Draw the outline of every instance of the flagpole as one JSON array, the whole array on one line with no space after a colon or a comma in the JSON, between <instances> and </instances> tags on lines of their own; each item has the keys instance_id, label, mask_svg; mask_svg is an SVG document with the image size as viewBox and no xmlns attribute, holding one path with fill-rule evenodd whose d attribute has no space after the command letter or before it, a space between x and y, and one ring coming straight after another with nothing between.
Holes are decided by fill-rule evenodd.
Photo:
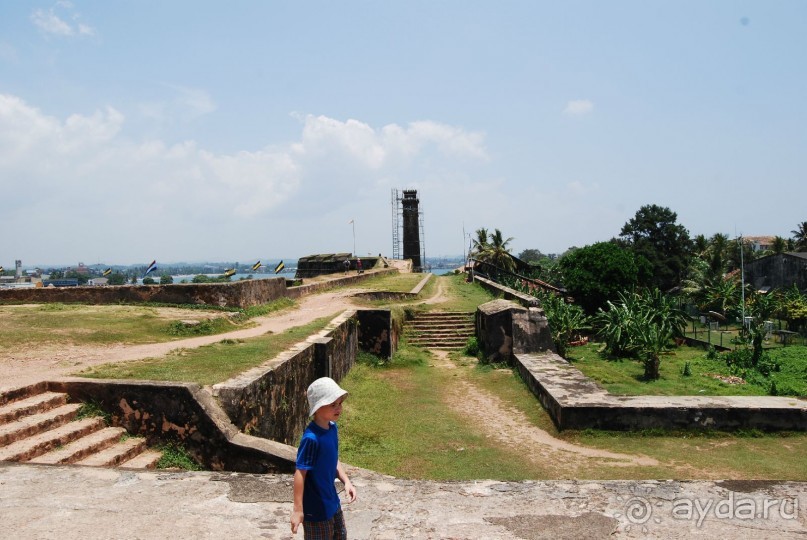
<instances>
[{"instance_id":1,"label":"flagpole","mask_svg":"<svg viewBox=\"0 0 807 540\"><path fill-rule=\"evenodd\" d=\"M351 220L352 227L353 233L353 255L356 256L356 247L355 228L355 220Z\"/></svg>"}]
</instances>

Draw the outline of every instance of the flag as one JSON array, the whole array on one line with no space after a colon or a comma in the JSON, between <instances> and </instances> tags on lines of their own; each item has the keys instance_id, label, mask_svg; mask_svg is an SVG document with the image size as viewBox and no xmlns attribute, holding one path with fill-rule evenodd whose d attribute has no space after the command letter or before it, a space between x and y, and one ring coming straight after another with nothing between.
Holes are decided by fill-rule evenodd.
<instances>
[{"instance_id":1,"label":"flag","mask_svg":"<svg viewBox=\"0 0 807 540\"><path fill-rule=\"evenodd\" d=\"M4 267L2 266L0 266L0 273L3 273L4 271Z\"/></svg>"},{"instance_id":2,"label":"flag","mask_svg":"<svg viewBox=\"0 0 807 540\"><path fill-rule=\"evenodd\" d=\"M144 275L144 277L150 273L151 272L157 270L157 264L155 259L148 267Z\"/></svg>"},{"instance_id":3,"label":"flag","mask_svg":"<svg viewBox=\"0 0 807 540\"><path fill-rule=\"evenodd\" d=\"M111 268L107 268L107 269L103 271L102 276L104 277L108 276L112 273L112 269Z\"/></svg>"},{"instance_id":4,"label":"flag","mask_svg":"<svg viewBox=\"0 0 807 540\"><path fill-rule=\"evenodd\" d=\"M252 271L257 271L262 266L261 261L257 261L252 267Z\"/></svg>"},{"instance_id":5,"label":"flag","mask_svg":"<svg viewBox=\"0 0 807 540\"><path fill-rule=\"evenodd\" d=\"M351 219L348 223L348 224L352 224L354 223L354 219Z\"/></svg>"},{"instance_id":6,"label":"flag","mask_svg":"<svg viewBox=\"0 0 807 540\"><path fill-rule=\"evenodd\" d=\"M277 266L275 268L275 272L276 274L283 270L285 266L283 261L281 260Z\"/></svg>"},{"instance_id":7,"label":"flag","mask_svg":"<svg viewBox=\"0 0 807 540\"><path fill-rule=\"evenodd\" d=\"M233 268L229 268L231 269L226 269L223 275L226 277L230 277L234 275L236 272L237 271Z\"/></svg>"}]
</instances>

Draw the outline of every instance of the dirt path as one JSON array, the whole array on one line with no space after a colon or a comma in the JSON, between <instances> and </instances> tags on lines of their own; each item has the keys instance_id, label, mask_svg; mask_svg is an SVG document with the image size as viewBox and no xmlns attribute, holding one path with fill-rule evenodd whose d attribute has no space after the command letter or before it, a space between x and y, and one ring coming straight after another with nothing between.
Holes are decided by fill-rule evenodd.
<instances>
[{"instance_id":1,"label":"dirt path","mask_svg":"<svg viewBox=\"0 0 807 540\"><path fill-rule=\"evenodd\" d=\"M300 326L326 316L334 316L348 309L355 307L351 298L360 289L342 289L335 291L306 296L299 303L297 307L254 319L255 326L221 334L202 336L167 342L136 345L119 344L108 346L73 346L46 344L7 354L0 358L0 364L4 367L0 390L13 388L75 373L91 366L107 363L116 363L163 356L175 350L194 348L218 342L224 339L243 339L271 333L279 333L293 327Z\"/></svg>"},{"instance_id":2,"label":"dirt path","mask_svg":"<svg viewBox=\"0 0 807 540\"><path fill-rule=\"evenodd\" d=\"M544 430L532 425L523 413L507 405L498 397L461 377L454 377L454 384L446 395L446 403L463 415L468 410L486 411L484 415L479 415L475 423L482 431L484 435L504 445L518 449L520 454L527 456L537 464L545 464L548 460L568 466L573 466L580 463L580 458L590 458L611 466L655 466L659 464L657 460L644 456L622 454L576 445L556 438ZM435 367L442 369L459 369L448 357L448 351L432 350L435 360Z\"/></svg>"}]
</instances>

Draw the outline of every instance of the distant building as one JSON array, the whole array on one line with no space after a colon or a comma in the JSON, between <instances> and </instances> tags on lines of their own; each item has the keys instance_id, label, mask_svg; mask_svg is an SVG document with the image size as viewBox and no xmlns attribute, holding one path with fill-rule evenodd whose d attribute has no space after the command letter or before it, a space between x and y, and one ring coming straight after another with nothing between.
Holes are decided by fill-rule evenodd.
<instances>
[{"instance_id":1,"label":"distant building","mask_svg":"<svg viewBox=\"0 0 807 540\"><path fill-rule=\"evenodd\" d=\"M96 278L92 278L88 280L88 285L93 286L106 286L108 283L108 278L102 277L98 277Z\"/></svg>"},{"instance_id":2,"label":"distant building","mask_svg":"<svg viewBox=\"0 0 807 540\"><path fill-rule=\"evenodd\" d=\"M757 290L766 291L773 289L785 289L796 285L800 291L807 291L807 252L790 252L786 253L770 255L745 263L745 280Z\"/></svg>"},{"instance_id":3,"label":"distant building","mask_svg":"<svg viewBox=\"0 0 807 540\"><path fill-rule=\"evenodd\" d=\"M73 268L74 271L81 275L88 275L90 274L90 270L83 262L79 262L77 267Z\"/></svg>"},{"instance_id":4,"label":"distant building","mask_svg":"<svg viewBox=\"0 0 807 540\"><path fill-rule=\"evenodd\" d=\"M774 236L744 236L743 239L745 243L751 246L754 252L762 252L772 250L774 241L776 237Z\"/></svg>"}]
</instances>

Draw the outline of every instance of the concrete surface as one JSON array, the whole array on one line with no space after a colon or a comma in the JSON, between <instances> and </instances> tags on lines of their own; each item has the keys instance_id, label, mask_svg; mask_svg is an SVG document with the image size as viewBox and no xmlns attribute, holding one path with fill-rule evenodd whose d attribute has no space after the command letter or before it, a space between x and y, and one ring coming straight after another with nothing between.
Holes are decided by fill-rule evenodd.
<instances>
[{"instance_id":1,"label":"concrete surface","mask_svg":"<svg viewBox=\"0 0 807 540\"><path fill-rule=\"evenodd\" d=\"M807 483L736 481L715 482L651 481L587 481L577 480L506 482L492 481L436 482L403 480L347 467L360 496L354 504L344 506L350 539L488 539L723 538L807 539ZM43 466L0 463L0 535L4 538L78 540L107 539L221 539L290 539L291 476L201 472L142 472L69 466Z\"/></svg>"}]
</instances>

